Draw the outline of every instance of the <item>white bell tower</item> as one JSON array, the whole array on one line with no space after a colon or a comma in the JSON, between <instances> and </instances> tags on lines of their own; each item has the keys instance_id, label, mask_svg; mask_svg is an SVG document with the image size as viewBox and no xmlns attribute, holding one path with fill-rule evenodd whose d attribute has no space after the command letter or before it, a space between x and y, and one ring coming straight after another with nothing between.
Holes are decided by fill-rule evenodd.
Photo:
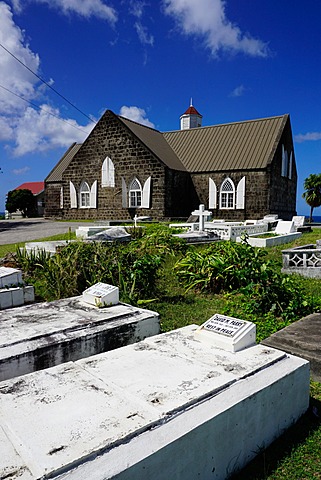
<instances>
[{"instance_id":1,"label":"white bell tower","mask_svg":"<svg viewBox=\"0 0 321 480\"><path fill-rule=\"evenodd\" d=\"M201 127L202 125L202 116L195 108L192 103L192 98L190 104L190 105L186 112L180 116L180 128L181 130L194 128Z\"/></svg>"}]
</instances>

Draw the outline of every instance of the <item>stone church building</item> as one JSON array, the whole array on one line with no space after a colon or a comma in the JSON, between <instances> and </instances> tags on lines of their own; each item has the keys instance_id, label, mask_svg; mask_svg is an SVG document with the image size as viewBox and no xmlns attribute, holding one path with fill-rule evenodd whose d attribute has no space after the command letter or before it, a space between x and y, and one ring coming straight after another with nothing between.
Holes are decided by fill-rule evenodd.
<instances>
[{"instance_id":1,"label":"stone church building","mask_svg":"<svg viewBox=\"0 0 321 480\"><path fill-rule=\"evenodd\" d=\"M268 214L276 214L285 221L296 214L296 198L297 176L291 127L289 115L211 126L202 127L202 115L191 105L180 118L181 129L177 131L163 132L142 125L107 110L82 145L73 143L45 180L45 216L65 219L126 220L137 216L149 216L155 220L186 219L200 203L213 212L213 218L231 220L259 219Z\"/></svg>"}]
</instances>

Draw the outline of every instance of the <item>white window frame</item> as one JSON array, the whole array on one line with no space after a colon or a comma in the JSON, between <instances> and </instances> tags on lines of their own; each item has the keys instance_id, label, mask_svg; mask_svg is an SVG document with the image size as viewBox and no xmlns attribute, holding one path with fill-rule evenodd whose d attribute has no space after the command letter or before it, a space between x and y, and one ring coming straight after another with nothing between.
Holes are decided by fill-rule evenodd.
<instances>
[{"instance_id":1,"label":"white window frame","mask_svg":"<svg viewBox=\"0 0 321 480\"><path fill-rule=\"evenodd\" d=\"M79 208L91 208L91 198L90 194L91 190L88 183L84 180L83 180L80 186L79 195Z\"/></svg>"},{"instance_id":2,"label":"white window frame","mask_svg":"<svg viewBox=\"0 0 321 480\"><path fill-rule=\"evenodd\" d=\"M217 188L215 183L213 179L211 178L209 178L209 209L216 209L217 207Z\"/></svg>"},{"instance_id":3,"label":"white window frame","mask_svg":"<svg viewBox=\"0 0 321 480\"><path fill-rule=\"evenodd\" d=\"M129 208L141 208L142 204L142 188L141 184L137 178L136 176L131 182L129 186L128 195L128 200Z\"/></svg>"},{"instance_id":4,"label":"white window frame","mask_svg":"<svg viewBox=\"0 0 321 480\"><path fill-rule=\"evenodd\" d=\"M115 187L115 171L114 164L110 158L106 157L102 165L101 176L101 186L104 187Z\"/></svg>"},{"instance_id":5,"label":"white window frame","mask_svg":"<svg viewBox=\"0 0 321 480\"><path fill-rule=\"evenodd\" d=\"M236 209L244 209L245 207L245 189L246 185L245 182L246 180L244 175L239 182L237 186L236 195Z\"/></svg>"},{"instance_id":6,"label":"white window frame","mask_svg":"<svg viewBox=\"0 0 321 480\"><path fill-rule=\"evenodd\" d=\"M288 153L283 144L282 145L282 158L281 175L283 177L288 177Z\"/></svg>"},{"instance_id":7,"label":"white window frame","mask_svg":"<svg viewBox=\"0 0 321 480\"><path fill-rule=\"evenodd\" d=\"M228 210L235 209L235 186L233 181L228 177L223 181L223 182L220 188L220 209L224 210ZM232 189L226 190L226 189L226 185L230 185Z\"/></svg>"},{"instance_id":8,"label":"white window frame","mask_svg":"<svg viewBox=\"0 0 321 480\"><path fill-rule=\"evenodd\" d=\"M77 207L77 194L76 189L73 183L73 182L70 181L69 185L70 189L70 208L72 209L76 209Z\"/></svg>"}]
</instances>

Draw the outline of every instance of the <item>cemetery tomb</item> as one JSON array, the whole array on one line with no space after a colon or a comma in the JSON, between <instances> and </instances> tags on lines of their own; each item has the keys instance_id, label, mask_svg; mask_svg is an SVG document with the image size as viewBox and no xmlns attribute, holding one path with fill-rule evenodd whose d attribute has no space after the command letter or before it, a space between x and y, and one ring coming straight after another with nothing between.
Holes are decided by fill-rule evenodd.
<instances>
[{"instance_id":1,"label":"cemetery tomb","mask_svg":"<svg viewBox=\"0 0 321 480\"><path fill-rule=\"evenodd\" d=\"M108 225L104 226L88 225L90 226L79 226L76 230L76 237L86 239L97 233L101 232L110 228L113 228Z\"/></svg>"},{"instance_id":2,"label":"cemetery tomb","mask_svg":"<svg viewBox=\"0 0 321 480\"><path fill-rule=\"evenodd\" d=\"M57 366L0 383L0 443L5 455L0 456L0 476L13 480L55 478L62 480L136 480L149 479L158 480L181 479L224 480L248 463L263 446L267 446L307 410L309 402L309 362L264 345L253 345L234 353L196 336L197 326L193 325L149 338L141 342L91 357Z\"/></svg>"},{"instance_id":3,"label":"cemetery tomb","mask_svg":"<svg viewBox=\"0 0 321 480\"><path fill-rule=\"evenodd\" d=\"M58 250L62 248L69 244L72 241L64 240L57 240L53 241L31 242L27 242L24 247L23 246L20 250L24 250L28 253L30 253L37 254L44 251L45 252L51 255L53 255L57 253Z\"/></svg>"},{"instance_id":4,"label":"cemetery tomb","mask_svg":"<svg viewBox=\"0 0 321 480\"><path fill-rule=\"evenodd\" d=\"M129 241L131 240L131 236L126 230L124 227L111 227L107 229L99 232L90 236L87 240L90 241L101 241L112 242L119 241L117 242Z\"/></svg>"},{"instance_id":5,"label":"cemetery tomb","mask_svg":"<svg viewBox=\"0 0 321 480\"><path fill-rule=\"evenodd\" d=\"M8 309L0 313L0 381L70 361L76 360L139 341L149 336L158 334L160 330L158 314L152 311L120 303L111 307L99 308L83 301L82 296L53 301L34 304Z\"/></svg>"},{"instance_id":6,"label":"cemetery tomb","mask_svg":"<svg viewBox=\"0 0 321 480\"><path fill-rule=\"evenodd\" d=\"M25 285L22 278L22 271L14 268L4 267L0 267L0 310L23 305L27 303L33 302L35 298L34 291L34 287Z\"/></svg>"}]
</instances>

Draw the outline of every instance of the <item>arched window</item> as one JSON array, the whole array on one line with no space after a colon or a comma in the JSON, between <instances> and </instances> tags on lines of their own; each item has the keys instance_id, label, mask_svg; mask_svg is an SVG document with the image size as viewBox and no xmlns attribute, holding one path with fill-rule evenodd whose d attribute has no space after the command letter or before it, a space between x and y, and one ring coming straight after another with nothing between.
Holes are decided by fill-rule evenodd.
<instances>
[{"instance_id":1,"label":"arched window","mask_svg":"<svg viewBox=\"0 0 321 480\"><path fill-rule=\"evenodd\" d=\"M235 187L233 182L230 178L226 178L223 182L221 186L220 193L220 208L223 209L234 209L235 207Z\"/></svg>"},{"instance_id":2,"label":"arched window","mask_svg":"<svg viewBox=\"0 0 321 480\"><path fill-rule=\"evenodd\" d=\"M140 183L138 179L134 178L130 184L129 191L129 207L132 208L141 207L142 199L142 188Z\"/></svg>"},{"instance_id":3,"label":"arched window","mask_svg":"<svg viewBox=\"0 0 321 480\"><path fill-rule=\"evenodd\" d=\"M85 180L81 183L79 197L79 202L80 208L89 208L90 206L90 189L88 184Z\"/></svg>"},{"instance_id":4,"label":"arched window","mask_svg":"<svg viewBox=\"0 0 321 480\"><path fill-rule=\"evenodd\" d=\"M106 157L102 165L102 176L101 183L102 187L114 187L115 185L115 170L114 165L112 161L109 157Z\"/></svg>"}]
</instances>

